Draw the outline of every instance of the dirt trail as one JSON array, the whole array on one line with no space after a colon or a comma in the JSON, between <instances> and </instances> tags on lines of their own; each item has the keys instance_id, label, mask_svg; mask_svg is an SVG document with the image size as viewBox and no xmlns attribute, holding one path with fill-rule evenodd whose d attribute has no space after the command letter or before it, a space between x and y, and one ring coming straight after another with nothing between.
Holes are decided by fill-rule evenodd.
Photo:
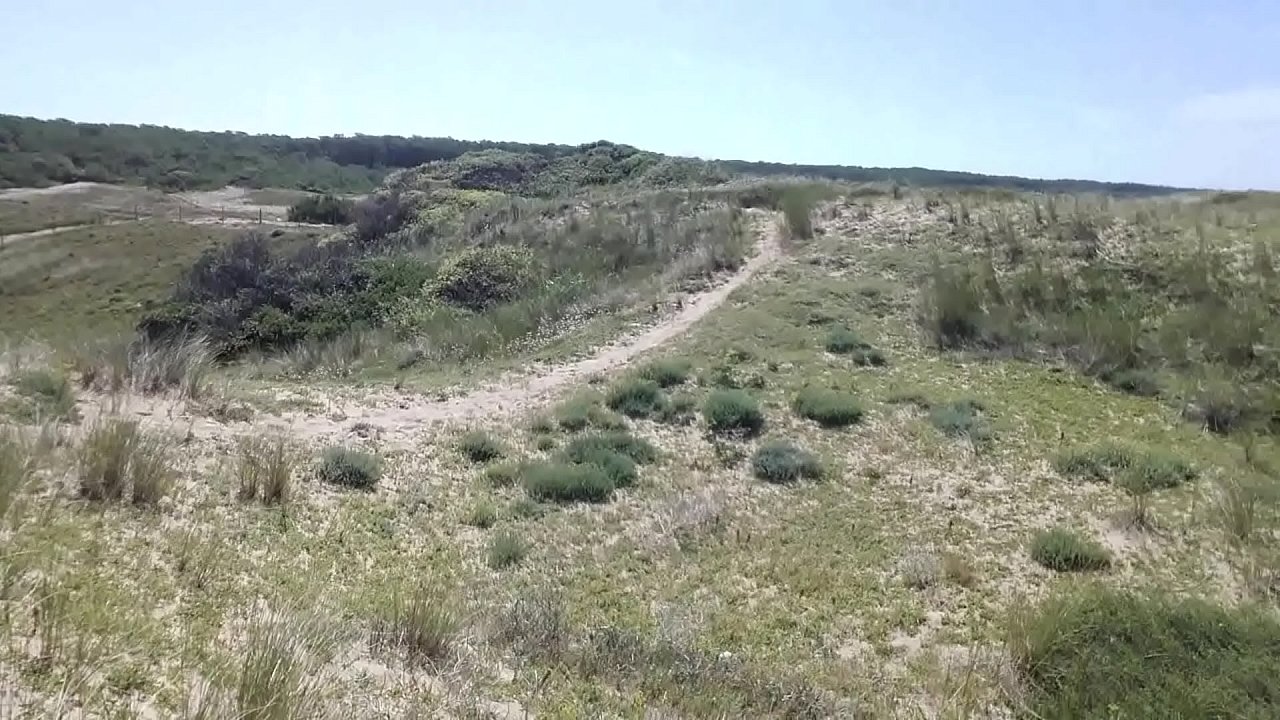
<instances>
[{"instance_id":1,"label":"dirt trail","mask_svg":"<svg viewBox=\"0 0 1280 720\"><path fill-rule=\"evenodd\" d=\"M781 254L777 228L770 215L758 212L753 226L759 236L756 254L732 275L716 286L685 300L680 310L651 327L602 347L589 357L544 369L534 374L501 378L489 386L445 400L424 402L405 399L400 403L384 407L355 406L342 409L342 420L321 416L283 416L292 435L307 438L329 436L348 432L357 422L375 429L385 438L403 437L426 425L443 422L455 422L498 415L510 415L546 404L567 387L584 381L592 375L609 372L627 364L635 358L676 338L725 301L728 295L778 258Z\"/></svg>"},{"instance_id":2,"label":"dirt trail","mask_svg":"<svg viewBox=\"0 0 1280 720\"><path fill-rule=\"evenodd\" d=\"M328 231L334 230L337 226L320 224L293 222L265 219L260 222L254 219L229 217L225 218L209 217L196 217L179 220L175 218L159 218L159 222L179 222L190 225L217 225L227 227L262 227L302 229L309 228ZM138 224L158 220L155 218L145 218L140 220L124 219L90 223L57 226L28 232L0 235L0 249L19 242L81 229L99 228L133 223Z\"/></svg>"}]
</instances>

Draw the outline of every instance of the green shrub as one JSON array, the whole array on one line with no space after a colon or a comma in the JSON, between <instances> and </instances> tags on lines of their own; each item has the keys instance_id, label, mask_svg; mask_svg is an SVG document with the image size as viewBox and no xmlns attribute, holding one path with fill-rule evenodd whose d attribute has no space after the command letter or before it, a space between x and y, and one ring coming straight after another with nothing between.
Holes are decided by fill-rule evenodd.
<instances>
[{"instance_id":1,"label":"green shrub","mask_svg":"<svg viewBox=\"0 0 1280 720\"><path fill-rule=\"evenodd\" d=\"M627 379L615 384L610 390L606 398L608 407L630 417L637 418L648 417L660 411L665 405L666 399L658 383L651 380L639 379Z\"/></svg>"},{"instance_id":2,"label":"green shrub","mask_svg":"<svg viewBox=\"0 0 1280 720\"><path fill-rule=\"evenodd\" d=\"M1158 379L1155 374L1147 370L1129 369L1108 374L1103 379L1111 386L1123 392L1140 397L1158 397L1161 392L1161 387Z\"/></svg>"},{"instance_id":3,"label":"green shrub","mask_svg":"<svg viewBox=\"0 0 1280 720\"><path fill-rule=\"evenodd\" d=\"M655 418L659 422L671 425L689 425L693 420L697 405L696 399L692 395L685 393L677 393L669 398L668 402Z\"/></svg>"},{"instance_id":4,"label":"green shrub","mask_svg":"<svg viewBox=\"0 0 1280 720\"><path fill-rule=\"evenodd\" d=\"M601 469L616 488L625 488L633 484L638 475L636 463L627 456L599 444L579 444L575 442L570 444L564 453L565 460L572 463L592 465Z\"/></svg>"},{"instance_id":5,"label":"green shrub","mask_svg":"<svg viewBox=\"0 0 1280 720\"><path fill-rule=\"evenodd\" d=\"M837 327L830 330L825 341L825 347L828 352L839 354L847 353L866 345L857 334L844 327Z\"/></svg>"},{"instance_id":6,"label":"green shrub","mask_svg":"<svg viewBox=\"0 0 1280 720\"><path fill-rule=\"evenodd\" d=\"M812 189L800 185L783 190L780 199L781 208L783 212L787 230L792 238L799 239L809 239L813 237L812 213L814 205L814 193Z\"/></svg>"},{"instance_id":7,"label":"green shrub","mask_svg":"<svg viewBox=\"0 0 1280 720\"><path fill-rule=\"evenodd\" d=\"M812 453L788 441L777 440L765 443L758 448L751 460L753 475L768 482L778 484L788 484L801 479L819 479L823 472L820 460Z\"/></svg>"},{"instance_id":8,"label":"green shrub","mask_svg":"<svg viewBox=\"0 0 1280 720\"><path fill-rule=\"evenodd\" d=\"M558 441L553 437L544 435L538 437L535 443L535 448L540 451L548 451L554 449L558 446Z\"/></svg>"},{"instance_id":9,"label":"green shrub","mask_svg":"<svg viewBox=\"0 0 1280 720\"><path fill-rule=\"evenodd\" d=\"M1053 528L1036 533L1031 543L1030 552L1033 560L1045 567L1057 571L1087 571L1104 570L1111 565L1111 555L1107 550L1095 541L1085 538L1074 532L1063 528Z\"/></svg>"},{"instance_id":10,"label":"green shrub","mask_svg":"<svg viewBox=\"0 0 1280 720\"><path fill-rule=\"evenodd\" d=\"M931 408L929 416L930 423L947 436L968 438L974 445L984 445L992 439L993 433L982 413L981 405L974 400L962 400Z\"/></svg>"},{"instance_id":11,"label":"green shrub","mask_svg":"<svg viewBox=\"0 0 1280 720\"><path fill-rule=\"evenodd\" d=\"M1152 490L1169 489L1195 479L1198 474L1194 467L1178 457L1150 450L1134 460L1127 469L1139 482Z\"/></svg>"},{"instance_id":12,"label":"green shrub","mask_svg":"<svg viewBox=\"0 0 1280 720\"><path fill-rule=\"evenodd\" d=\"M642 368L639 374L641 378L651 381L663 388L669 388L685 383L693 372L689 361L668 359L661 359L652 362Z\"/></svg>"},{"instance_id":13,"label":"green shrub","mask_svg":"<svg viewBox=\"0 0 1280 720\"><path fill-rule=\"evenodd\" d=\"M31 402L33 406L25 413L21 419L32 421L43 420L57 420L74 421L79 419L74 388L66 376L50 369L21 371L9 380L17 393Z\"/></svg>"},{"instance_id":14,"label":"green shrub","mask_svg":"<svg viewBox=\"0 0 1280 720\"><path fill-rule=\"evenodd\" d=\"M1037 606L1012 615L1006 643L1012 663L1026 691L1027 713L1039 718L1124 718L1128 720L1153 720L1226 717L1257 719L1280 717L1280 692L1276 691L1275 678L1280 676L1280 622L1266 610L1247 606L1227 608L1198 599L1178 599L1166 596L1145 596L1098 586L1090 586L1052 596Z\"/></svg>"},{"instance_id":15,"label":"green shrub","mask_svg":"<svg viewBox=\"0 0 1280 720\"><path fill-rule=\"evenodd\" d=\"M464 518L464 522L468 525L482 529L486 529L493 526L497 520L497 511L493 504L488 502L480 502L473 506Z\"/></svg>"},{"instance_id":16,"label":"green shrub","mask_svg":"<svg viewBox=\"0 0 1280 720\"><path fill-rule=\"evenodd\" d=\"M528 495L535 500L563 503L580 502L606 502L612 498L614 486L604 470L595 465L557 463L539 463L529 467L524 476L524 486Z\"/></svg>"},{"instance_id":17,"label":"green shrub","mask_svg":"<svg viewBox=\"0 0 1280 720\"><path fill-rule=\"evenodd\" d=\"M1108 482L1116 473L1129 467L1134 461L1134 453L1126 447L1110 443L1103 443L1094 446L1075 448L1059 452L1053 459L1052 464L1055 470L1061 475L1068 478L1097 482Z\"/></svg>"},{"instance_id":18,"label":"green shrub","mask_svg":"<svg viewBox=\"0 0 1280 720\"><path fill-rule=\"evenodd\" d=\"M537 416L530 424L529 430L532 434L539 435L547 435L555 432L556 428L556 424L551 418L544 416Z\"/></svg>"},{"instance_id":19,"label":"green shrub","mask_svg":"<svg viewBox=\"0 0 1280 720\"><path fill-rule=\"evenodd\" d=\"M473 310L483 310L495 304L514 300L532 278L532 257L527 249L507 245L468 248L452 256L440 269L431 286L432 292L440 298Z\"/></svg>"},{"instance_id":20,"label":"green shrub","mask_svg":"<svg viewBox=\"0 0 1280 720\"><path fill-rule=\"evenodd\" d=\"M580 397L569 401L558 407L555 413L556 423L563 429L569 432L578 432L590 426L604 430L620 430L626 428L626 422L623 417L601 406L594 400L588 397Z\"/></svg>"},{"instance_id":21,"label":"green shrub","mask_svg":"<svg viewBox=\"0 0 1280 720\"><path fill-rule=\"evenodd\" d=\"M310 195L300 200L289 207L287 217L290 222L311 223L337 225L349 224L352 220L353 202L340 199L332 195L324 195Z\"/></svg>"},{"instance_id":22,"label":"green shrub","mask_svg":"<svg viewBox=\"0 0 1280 720\"><path fill-rule=\"evenodd\" d=\"M716 434L740 434L748 436L757 434L764 428L765 418L756 400L744 391L732 389L718 389L711 392L703 406L703 415L711 431Z\"/></svg>"},{"instance_id":23,"label":"green shrub","mask_svg":"<svg viewBox=\"0 0 1280 720\"><path fill-rule=\"evenodd\" d=\"M575 438L564 448L564 454L571 458L582 457L601 450L620 454L641 465L655 462L658 457L658 450L648 441L625 432L604 432Z\"/></svg>"},{"instance_id":24,"label":"green shrub","mask_svg":"<svg viewBox=\"0 0 1280 720\"><path fill-rule=\"evenodd\" d=\"M511 531L502 531L493 537L488 552L488 564L490 568L497 570L506 568L520 563L528 553L528 547L519 535Z\"/></svg>"},{"instance_id":25,"label":"green shrub","mask_svg":"<svg viewBox=\"0 0 1280 720\"><path fill-rule=\"evenodd\" d=\"M474 463L486 463L504 456L505 451L501 443L484 431L474 430L466 433L459 439L457 447L464 456Z\"/></svg>"},{"instance_id":26,"label":"green shrub","mask_svg":"<svg viewBox=\"0 0 1280 720\"><path fill-rule=\"evenodd\" d=\"M379 457L371 453L339 446L329 448L323 453L318 473L321 480L333 484L358 489L371 489L381 477L381 461Z\"/></svg>"},{"instance_id":27,"label":"green shrub","mask_svg":"<svg viewBox=\"0 0 1280 720\"><path fill-rule=\"evenodd\" d=\"M492 487L499 488L514 485L519 479L522 473L522 467L515 463L503 463L486 468L483 477L486 483Z\"/></svg>"},{"instance_id":28,"label":"green shrub","mask_svg":"<svg viewBox=\"0 0 1280 720\"><path fill-rule=\"evenodd\" d=\"M799 416L815 421L824 427L830 428L845 427L860 422L864 415L864 410L855 397L849 394L823 388L809 387L800 391L793 402L793 409Z\"/></svg>"}]
</instances>

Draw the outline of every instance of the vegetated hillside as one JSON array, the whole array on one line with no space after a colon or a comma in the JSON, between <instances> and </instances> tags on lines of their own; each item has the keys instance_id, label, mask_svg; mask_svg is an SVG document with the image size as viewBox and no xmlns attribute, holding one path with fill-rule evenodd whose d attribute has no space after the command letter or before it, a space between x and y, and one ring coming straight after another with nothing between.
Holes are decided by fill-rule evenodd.
<instances>
[{"instance_id":1,"label":"vegetated hillside","mask_svg":"<svg viewBox=\"0 0 1280 720\"><path fill-rule=\"evenodd\" d=\"M575 146L489 141L467 141L445 138L355 135L308 138L226 132L189 131L165 127L83 123L0 115L0 187L39 186L77 181L123 182L177 189L207 188L228 185L285 187L338 192L363 192L375 188L390 171L453 158L479 150L501 150L518 156L510 162L555 165L555 159L580 151ZM717 163L721 172L757 176L804 176L852 182L891 182L922 187L999 187L1041 192L1100 192L1121 195L1157 195L1172 192L1172 188L1131 183L1111 183L1080 180L1048 180L913 168L868 168L853 166L806 165L728 160ZM544 190L564 178L561 170L550 169ZM658 166L664 156L650 153L651 162ZM677 158L666 158L676 166L683 162Z\"/></svg>"},{"instance_id":2,"label":"vegetated hillside","mask_svg":"<svg viewBox=\"0 0 1280 720\"><path fill-rule=\"evenodd\" d=\"M401 371L423 361L460 362L491 356L559 333L568 325L624 305L627 293L640 296L701 281L719 271L738 267L750 248L739 207L694 188L728 177L703 161L675 159L601 141L553 158L501 150L483 150L396 173L373 195L349 207L330 198L310 198L293 209L299 214L329 213L352 221L343 235L283 255L265 238L255 234L203 256L178 285L169 301L147 313L139 326L151 341L199 334L209 339L219 357L232 358L251 352L277 353L305 346L320 352L370 330L380 331L382 346L395 346Z\"/></svg>"},{"instance_id":3,"label":"vegetated hillside","mask_svg":"<svg viewBox=\"0 0 1280 720\"><path fill-rule=\"evenodd\" d=\"M507 142L477 142L440 138L369 136L306 138L226 132L206 132L145 125L83 123L0 115L0 187L42 186L78 181L132 183L175 189L211 188L232 185L363 192L376 187L389 170L455 157L469 151L492 148L551 155L568 151L568 147Z\"/></svg>"},{"instance_id":4,"label":"vegetated hillside","mask_svg":"<svg viewBox=\"0 0 1280 720\"><path fill-rule=\"evenodd\" d=\"M720 163L731 171L745 175L764 176L788 175L827 179L854 183L889 182L920 187L951 188L998 188L1047 193L1101 193L1119 196L1157 196L1183 191L1179 188L1126 182L1108 182L1072 179L1042 179L929 169L920 167L900 168L886 168L832 165L809 165L733 160L725 160Z\"/></svg>"},{"instance_id":5,"label":"vegetated hillside","mask_svg":"<svg viewBox=\"0 0 1280 720\"><path fill-rule=\"evenodd\" d=\"M616 372L567 372L618 347L486 379L514 400L480 415L428 423L409 411L462 406L496 390L449 387L449 399L360 383L281 383L227 410L223 393L244 391L250 372L211 379L204 364L162 353L94 365L9 355L0 373L0 561L6 569L0 671L19 717L142 715L221 718L428 717L1072 718L1280 718L1280 451L1273 417L1280 293L1274 262L1280 203L1266 195L1130 200L790 185L610 194L601 189L545 200L504 195L461 220L459 233L403 248L394 234L374 237L371 261L424 262L431 274L401 306L424 342L406 360L431 364L538 311L524 293L530 259L571 276L580 254L592 280L613 279L608 259L651 273L668 249L697 268L717 242L696 224L700 217L722 228L738 204L758 207L738 217L784 237L786 249L680 336ZM97 418L93 387L173 387L191 401L169 408L128 394ZM205 290L257 272L250 263L210 263ZM523 379L563 380L564 397L533 394ZM663 202L684 209L667 221L640 221ZM208 306L237 309L241 294Z\"/></svg>"}]
</instances>

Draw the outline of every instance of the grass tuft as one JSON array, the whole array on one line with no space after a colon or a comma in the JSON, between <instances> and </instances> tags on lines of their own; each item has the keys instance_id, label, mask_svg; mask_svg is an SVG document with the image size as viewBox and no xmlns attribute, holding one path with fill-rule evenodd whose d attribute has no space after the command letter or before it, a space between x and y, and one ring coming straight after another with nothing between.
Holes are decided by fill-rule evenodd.
<instances>
[{"instance_id":1,"label":"grass tuft","mask_svg":"<svg viewBox=\"0 0 1280 720\"><path fill-rule=\"evenodd\" d=\"M466 433L459 439L457 446L461 453L472 462L480 464L487 463L505 456L505 450L502 444L486 432L479 430L474 430Z\"/></svg>"},{"instance_id":2,"label":"grass tuft","mask_svg":"<svg viewBox=\"0 0 1280 720\"><path fill-rule=\"evenodd\" d=\"M106 502L121 501L127 495L132 503L139 506L151 506L157 504L173 486L174 474L168 441L160 436L141 432L138 422L109 418L97 421L90 429L78 450L81 495L89 500Z\"/></svg>"},{"instance_id":3,"label":"grass tuft","mask_svg":"<svg viewBox=\"0 0 1280 720\"><path fill-rule=\"evenodd\" d=\"M816 422L823 427L830 428L846 427L860 422L864 416L865 411L855 397L850 394L822 388L809 387L800 391L793 401L792 406L797 415Z\"/></svg>"},{"instance_id":4,"label":"grass tuft","mask_svg":"<svg viewBox=\"0 0 1280 720\"><path fill-rule=\"evenodd\" d=\"M23 370L10 380L17 394L27 400L31 404L22 408L19 419L29 422L48 420L75 421L79 419L74 387L65 375L48 369Z\"/></svg>"},{"instance_id":5,"label":"grass tuft","mask_svg":"<svg viewBox=\"0 0 1280 720\"><path fill-rule=\"evenodd\" d=\"M703 415L711 432L718 435L737 435L752 436L758 434L765 426L765 417L754 397L741 390L731 389L718 389L711 392L703 406Z\"/></svg>"},{"instance_id":6,"label":"grass tuft","mask_svg":"<svg viewBox=\"0 0 1280 720\"><path fill-rule=\"evenodd\" d=\"M1269 612L1248 607L1227 608L1199 600L1137 595L1096 585L1053 596L1012 616L1006 642L1013 665L1027 690L1028 715L1043 718L1123 718L1137 720L1224 717L1261 719L1280 716L1280 693L1276 693L1274 679L1280 676L1280 623Z\"/></svg>"},{"instance_id":7,"label":"grass tuft","mask_svg":"<svg viewBox=\"0 0 1280 720\"><path fill-rule=\"evenodd\" d=\"M609 501L612 497L615 486L605 471L599 467L592 465L550 462L535 464L529 467L524 476L524 486L527 493L534 500L562 503L583 502L599 503Z\"/></svg>"},{"instance_id":8,"label":"grass tuft","mask_svg":"<svg viewBox=\"0 0 1280 720\"><path fill-rule=\"evenodd\" d=\"M820 479L823 474L822 464L816 455L786 440L777 440L764 443L754 454L751 461L753 474L758 478L774 484L789 484L801 479Z\"/></svg>"},{"instance_id":9,"label":"grass tuft","mask_svg":"<svg viewBox=\"0 0 1280 720\"><path fill-rule=\"evenodd\" d=\"M365 490L372 489L381 476L381 460L376 454L339 446L329 448L323 453L319 469L319 476L322 481L340 486Z\"/></svg>"},{"instance_id":10,"label":"grass tuft","mask_svg":"<svg viewBox=\"0 0 1280 720\"><path fill-rule=\"evenodd\" d=\"M476 504L469 510L464 519L465 524L478 528L485 529L492 527L497 521L497 509L491 502L483 501Z\"/></svg>"},{"instance_id":11,"label":"grass tuft","mask_svg":"<svg viewBox=\"0 0 1280 720\"><path fill-rule=\"evenodd\" d=\"M976 446L984 446L993 439L993 432L983 413L981 404L972 400L960 400L932 408L929 414L930 423L948 437L965 438Z\"/></svg>"},{"instance_id":12,"label":"grass tuft","mask_svg":"<svg viewBox=\"0 0 1280 720\"><path fill-rule=\"evenodd\" d=\"M655 383L662 388L671 388L685 383L692 374L692 366L687 360L661 359L652 362L642 368L639 374L641 378Z\"/></svg>"},{"instance_id":13,"label":"grass tuft","mask_svg":"<svg viewBox=\"0 0 1280 720\"><path fill-rule=\"evenodd\" d=\"M489 567L496 570L504 569L520 563L528 553L528 546L521 537L512 531L503 531L494 536L489 546L487 563Z\"/></svg>"},{"instance_id":14,"label":"grass tuft","mask_svg":"<svg viewBox=\"0 0 1280 720\"><path fill-rule=\"evenodd\" d=\"M423 582L408 592L393 592L389 603L381 609L373 625L372 644L382 649L403 652L411 662L436 662L446 659L451 653L461 622L452 600L431 584Z\"/></svg>"},{"instance_id":15,"label":"grass tuft","mask_svg":"<svg viewBox=\"0 0 1280 720\"><path fill-rule=\"evenodd\" d=\"M253 438L243 439L239 445L236 468L239 485L239 497L244 500L258 500L269 505L286 503L289 498L296 458L290 451L283 437L273 439Z\"/></svg>"},{"instance_id":16,"label":"grass tuft","mask_svg":"<svg viewBox=\"0 0 1280 720\"><path fill-rule=\"evenodd\" d=\"M644 418L657 414L665 407L666 399L659 384L652 380L635 378L621 380L611 388L606 398L606 406L631 418Z\"/></svg>"},{"instance_id":17,"label":"grass tuft","mask_svg":"<svg viewBox=\"0 0 1280 720\"><path fill-rule=\"evenodd\" d=\"M1036 533L1031 543L1030 550L1031 558L1044 567L1060 572L1105 570L1111 566L1111 554L1097 542L1084 537L1073 531L1062 528L1053 528Z\"/></svg>"}]
</instances>

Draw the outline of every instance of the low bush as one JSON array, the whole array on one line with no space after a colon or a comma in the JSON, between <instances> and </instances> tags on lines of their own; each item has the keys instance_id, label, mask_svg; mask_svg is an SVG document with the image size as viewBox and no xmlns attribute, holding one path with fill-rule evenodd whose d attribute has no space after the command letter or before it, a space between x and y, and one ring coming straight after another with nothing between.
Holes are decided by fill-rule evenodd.
<instances>
[{"instance_id":1,"label":"low bush","mask_svg":"<svg viewBox=\"0 0 1280 720\"><path fill-rule=\"evenodd\" d=\"M1138 594L1097 586L1090 586L1055 595L1012 616L1006 641L1009 655L1026 691L1027 712L1039 718L1121 718L1136 720L1225 717L1257 719L1280 717L1280 695L1273 680L1280 675L1280 621L1264 609L1247 606L1228 608L1200 600Z\"/></svg>"},{"instance_id":2,"label":"low bush","mask_svg":"<svg viewBox=\"0 0 1280 720\"><path fill-rule=\"evenodd\" d=\"M505 453L503 446L498 440L481 430L474 430L466 433L460 438L457 445L458 449L466 458L475 463L486 463L503 457Z\"/></svg>"},{"instance_id":3,"label":"low bush","mask_svg":"<svg viewBox=\"0 0 1280 720\"><path fill-rule=\"evenodd\" d=\"M659 422L671 425L687 425L693 422L697 406L696 398L686 393L678 393L672 396L655 418Z\"/></svg>"},{"instance_id":4,"label":"low bush","mask_svg":"<svg viewBox=\"0 0 1280 720\"><path fill-rule=\"evenodd\" d=\"M1067 478L1096 482L1105 482L1111 480L1116 473L1129 467L1134 461L1134 452L1126 447L1110 443L1105 443L1092 446L1075 448L1059 452L1052 460L1053 467L1061 475Z\"/></svg>"},{"instance_id":5,"label":"low bush","mask_svg":"<svg viewBox=\"0 0 1280 720\"><path fill-rule=\"evenodd\" d=\"M1157 490L1173 488L1195 479L1198 474L1197 470L1183 459L1163 452L1149 451L1136 458L1127 468L1127 472L1133 474L1141 484L1153 490Z\"/></svg>"},{"instance_id":6,"label":"low bush","mask_svg":"<svg viewBox=\"0 0 1280 720\"><path fill-rule=\"evenodd\" d=\"M290 222L342 225L352 222L352 214L354 203L348 200L344 200L328 194L322 195L310 195L300 200L289 207L287 217Z\"/></svg>"},{"instance_id":7,"label":"low bush","mask_svg":"<svg viewBox=\"0 0 1280 720\"><path fill-rule=\"evenodd\" d=\"M864 409L854 396L850 394L828 389L811 387L800 390L793 402L793 408L797 415L816 422L820 425L827 428L845 427L860 422L864 415Z\"/></svg>"},{"instance_id":8,"label":"low bush","mask_svg":"<svg viewBox=\"0 0 1280 720\"><path fill-rule=\"evenodd\" d=\"M985 445L993 439L993 431L985 418L980 404L971 400L962 400L934 407L930 410L929 419L932 425L947 436L965 438L977 446Z\"/></svg>"},{"instance_id":9,"label":"low bush","mask_svg":"<svg viewBox=\"0 0 1280 720\"><path fill-rule=\"evenodd\" d=\"M882 366L886 364L886 360L882 352L864 341L856 333L846 328L838 327L832 329L828 334L825 343L826 350L834 354L847 355L856 365L869 366Z\"/></svg>"},{"instance_id":10,"label":"low bush","mask_svg":"<svg viewBox=\"0 0 1280 720\"><path fill-rule=\"evenodd\" d=\"M1032 559L1044 567L1060 572L1073 571L1093 571L1107 569L1111 563L1111 554L1097 542L1083 537L1077 533L1063 528L1053 528L1036 533L1031 543L1030 550Z\"/></svg>"},{"instance_id":11,"label":"low bush","mask_svg":"<svg viewBox=\"0 0 1280 720\"><path fill-rule=\"evenodd\" d=\"M32 406L22 419L32 421L56 420L75 421L79 419L75 390L68 378L64 374L51 370L43 369L22 371L13 376L10 381L16 392L31 402Z\"/></svg>"},{"instance_id":12,"label":"low bush","mask_svg":"<svg viewBox=\"0 0 1280 720\"><path fill-rule=\"evenodd\" d=\"M606 398L606 406L631 418L645 418L660 412L666 404L666 399L658 383L651 380L639 379L629 379L620 381L611 388Z\"/></svg>"},{"instance_id":13,"label":"low bush","mask_svg":"<svg viewBox=\"0 0 1280 720\"><path fill-rule=\"evenodd\" d=\"M595 451L604 450L620 454L641 465L655 462L658 457L658 450L648 441L625 432L612 431L579 437L571 441L563 450L567 457L580 457Z\"/></svg>"},{"instance_id":14,"label":"low bush","mask_svg":"<svg viewBox=\"0 0 1280 720\"><path fill-rule=\"evenodd\" d=\"M600 468L616 488L631 487L638 475L636 464L631 458L601 444L577 443L570 443L563 454L567 462L590 465Z\"/></svg>"},{"instance_id":15,"label":"low bush","mask_svg":"<svg viewBox=\"0 0 1280 720\"><path fill-rule=\"evenodd\" d=\"M1107 384L1123 392L1140 397L1158 397L1161 392L1161 385L1155 374L1151 371L1138 369L1129 369L1108 374L1103 379Z\"/></svg>"},{"instance_id":16,"label":"low bush","mask_svg":"<svg viewBox=\"0 0 1280 720\"><path fill-rule=\"evenodd\" d=\"M961 587L972 587L977 581L977 574L968 560L962 555L955 552L946 552L941 557L941 564L944 577L951 582Z\"/></svg>"},{"instance_id":17,"label":"low bush","mask_svg":"<svg viewBox=\"0 0 1280 720\"><path fill-rule=\"evenodd\" d=\"M503 531L494 536L489 547L487 563L489 567L496 570L503 569L520 563L528 553L528 546L520 536L511 531Z\"/></svg>"},{"instance_id":18,"label":"low bush","mask_svg":"<svg viewBox=\"0 0 1280 720\"><path fill-rule=\"evenodd\" d=\"M683 384L688 380L692 372L691 364L687 361L668 359L654 361L643 367L639 373L641 378L651 381L663 388L668 388Z\"/></svg>"},{"instance_id":19,"label":"low bush","mask_svg":"<svg viewBox=\"0 0 1280 720\"><path fill-rule=\"evenodd\" d=\"M480 502L473 506L465 516L464 521L467 525L482 529L486 529L491 527L497 522L497 511L493 504L488 502Z\"/></svg>"},{"instance_id":20,"label":"low bush","mask_svg":"<svg viewBox=\"0 0 1280 720\"><path fill-rule=\"evenodd\" d=\"M518 464L509 462L488 467L484 472L483 477L486 483L492 487L498 488L512 486L520 479L523 468Z\"/></svg>"},{"instance_id":21,"label":"low bush","mask_svg":"<svg viewBox=\"0 0 1280 720\"><path fill-rule=\"evenodd\" d=\"M717 389L710 393L703 406L703 415L709 429L715 434L736 434L748 436L758 434L765 426L765 417L756 400L750 395L742 390L728 389Z\"/></svg>"},{"instance_id":22,"label":"low bush","mask_svg":"<svg viewBox=\"0 0 1280 720\"><path fill-rule=\"evenodd\" d=\"M550 462L531 465L524 475L524 486L527 493L534 500L562 503L583 502L606 502L611 499L615 488L605 471L599 467L593 465Z\"/></svg>"},{"instance_id":23,"label":"low bush","mask_svg":"<svg viewBox=\"0 0 1280 720\"><path fill-rule=\"evenodd\" d=\"M371 489L381 477L381 460L377 455L362 451L338 446L327 449L323 454L318 472L320 480L336 485L358 489Z\"/></svg>"},{"instance_id":24,"label":"low bush","mask_svg":"<svg viewBox=\"0 0 1280 720\"><path fill-rule=\"evenodd\" d=\"M823 474L822 464L816 455L788 441L779 440L765 443L753 454L751 462L753 474L758 478L776 484L788 484L801 479L820 479Z\"/></svg>"},{"instance_id":25,"label":"low bush","mask_svg":"<svg viewBox=\"0 0 1280 720\"><path fill-rule=\"evenodd\" d=\"M466 249L450 257L441 267L431 286L431 292L442 299L475 311L483 310L493 305L515 299L532 278L532 257L527 249L508 245L493 245Z\"/></svg>"}]
</instances>

